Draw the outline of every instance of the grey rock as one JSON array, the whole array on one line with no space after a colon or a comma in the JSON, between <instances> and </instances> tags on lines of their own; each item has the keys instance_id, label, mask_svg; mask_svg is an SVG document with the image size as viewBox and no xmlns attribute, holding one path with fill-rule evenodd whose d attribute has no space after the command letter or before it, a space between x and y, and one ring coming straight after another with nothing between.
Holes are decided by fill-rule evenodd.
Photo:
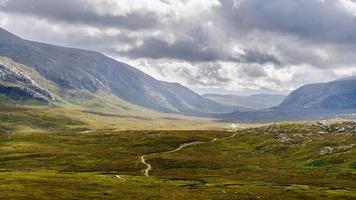
<instances>
[{"instance_id":1,"label":"grey rock","mask_svg":"<svg viewBox=\"0 0 356 200\"><path fill-rule=\"evenodd\" d=\"M32 99L44 103L49 103L54 101L54 97L50 93L48 90L40 86L40 84L33 80L30 75L18 68L19 66L9 60L4 58L0 58L0 94L4 94L9 97L15 100L27 100Z\"/></svg>"}]
</instances>

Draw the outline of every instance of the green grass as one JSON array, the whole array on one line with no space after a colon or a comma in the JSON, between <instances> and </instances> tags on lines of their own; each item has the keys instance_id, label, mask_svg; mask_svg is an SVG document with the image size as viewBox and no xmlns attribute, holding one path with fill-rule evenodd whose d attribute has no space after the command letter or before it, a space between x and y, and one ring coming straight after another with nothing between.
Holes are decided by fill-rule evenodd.
<instances>
[{"instance_id":1,"label":"green grass","mask_svg":"<svg viewBox=\"0 0 356 200\"><path fill-rule=\"evenodd\" d=\"M352 131L342 133L330 132L322 133L320 128L297 124L285 123L258 128L240 130L234 138L187 147L176 153L151 155L146 158L153 168L148 178L142 175L146 166L139 161L141 155L172 150L184 143L195 141L209 141L213 138L221 138L229 136L232 132L203 130L197 131L160 130L152 131L120 131L112 128L98 129L90 133L79 133L84 130L91 129L91 125L69 117L68 113L52 111L56 109L39 109L18 107L14 109L0 106L0 128L10 130L10 134L0 133L0 199L112 199L282 199L356 199L356 147L345 148L356 143L356 133ZM323 149L333 147L334 152L322 153ZM125 181L114 176L119 174Z\"/></svg>"},{"instance_id":2,"label":"green grass","mask_svg":"<svg viewBox=\"0 0 356 200\"><path fill-rule=\"evenodd\" d=\"M39 130L40 129L52 132L52 131L65 130L69 129L71 127L79 126L83 126L86 124L76 119L71 118L60 113L55 113L51 112L49 108L43 109L37 109L28 107L14 106L8 107L10 106L5 106L0 104L0 129L10 131L18 131L22 129L35 129Z\"/></svg>"}]
</instances>

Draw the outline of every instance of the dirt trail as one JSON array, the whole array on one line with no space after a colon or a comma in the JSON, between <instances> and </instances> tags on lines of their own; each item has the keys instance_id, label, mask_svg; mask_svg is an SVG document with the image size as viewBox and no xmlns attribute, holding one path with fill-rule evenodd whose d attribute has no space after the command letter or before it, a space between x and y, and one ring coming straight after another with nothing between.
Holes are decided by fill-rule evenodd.
<instances>
[{"instance_id":1,"label":"dirt trail","mask_svg":"<svg viewBox=\"0 0 356 200\"><path fill-rule=\"evenodd\" d=\"M80 134L86 134L96 132L93 130L89 130L85 131L77 132Z\"/></svg>"},{"instance_id":2,"label":"dirt trail","mask_svg":"<svg viewBox=\"0 0 356 200\"><path fill-rule=\"evenodd\" d=\"M115 175L115 177L125 182L127 180L119 175Z\"/></svg>"},{"instance_id":3,"label":"dirt trail","mask_svg":"<svg viewBox=\"0 0 356 200\"><path fill-rule=\"evenodd\" d=\"M152 165L147 162L146 158L150 156L162 154L166 154L175 153L185 148L186 147L193 146L201 144L205 144L212 143L217 141L231 139L237 135L238 134L236 131L235 133L228 137L219 138L215 138L211 140L206 142L198 141L181 144L179 147L173 150L162 152L153 153L149 154L143 155L140 157L141 161L142 164L146 165L146 168L144 170L144 174L145 176L149 176L149 173L152 169Z\"/></svg>"}]
</instances>

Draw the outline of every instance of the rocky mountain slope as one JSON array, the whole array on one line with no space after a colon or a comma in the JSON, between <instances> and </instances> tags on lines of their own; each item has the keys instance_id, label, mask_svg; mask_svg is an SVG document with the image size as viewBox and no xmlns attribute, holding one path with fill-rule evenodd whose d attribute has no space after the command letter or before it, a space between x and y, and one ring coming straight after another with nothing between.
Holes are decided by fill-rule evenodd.
<instances>
[{"instance_id":1,"label":"rocky mountain slope","mask_svg":"<svg viewBox=\"0 0 356 200\"><path fill-rule=\"evenodd\" d=\"M195 114L206 113L225 112L232 111L231 106L225 106L205 98L199 95L177 83L171 83L159 81L148 75L124 63L119 62L113 59L96 52L62 47L34 42L24 40L0 28L0 56L7 57L18 63L23 64L34 69L43 77L53 84L59 89L57 95L66 98L75 94L79 97L81 93L97 94L100 92L113 95L130 103L143 107L164 112L175 112Z\"/></svg>"},{"instance_id":2,"label":"rocky mountain slope","mask_svg":"<svg viewBox=\"0 0 356 200\"><path fill-rule=\"evenodd\" d=\"M2 57L0 57L0 93L9 97L16 100L35 100L44 103L49 103L55 100L55 99L50 93L46 87L42 85L45 79L33 70L25 66L12 61L12 60Z\"/></svg>"}]
</instances>

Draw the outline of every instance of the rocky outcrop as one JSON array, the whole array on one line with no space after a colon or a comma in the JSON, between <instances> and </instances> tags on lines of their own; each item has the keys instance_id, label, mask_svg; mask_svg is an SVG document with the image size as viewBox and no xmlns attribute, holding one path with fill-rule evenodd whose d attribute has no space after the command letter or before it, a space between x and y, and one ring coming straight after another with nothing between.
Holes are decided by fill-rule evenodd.
<instances>
[{"instance_id":1,"label":"rocky outcrop","mask_svg":"<svg viewBox=\"0 0 356 200\"><path fill-rule=\"evenodd\" d=\"M44 94L37 92L34 90L30 88L23 86L8 86L2 85L0 82L0 94L4 94L9 97L15 100L32 100L30 99L43 103L50 103L54 100L51 98L47 98L50 97L51 97L49 93L44 93Z\"/></svg>"},{"instance_id":2,"label":"rocky outcrop","mask_svg":"<svg viewBox=\"0 0 356 200\"><path fill-rule=\"evenodd\" d=\"M17 100L34 100L43 103L50 103L55 100L51 94L46 88L42 86L31 77L32 74L28 73L29 71L21 69L24 67L8 59L4 58L0 58L0 93L12 99Z\"/></svg>"}]
</instances>

